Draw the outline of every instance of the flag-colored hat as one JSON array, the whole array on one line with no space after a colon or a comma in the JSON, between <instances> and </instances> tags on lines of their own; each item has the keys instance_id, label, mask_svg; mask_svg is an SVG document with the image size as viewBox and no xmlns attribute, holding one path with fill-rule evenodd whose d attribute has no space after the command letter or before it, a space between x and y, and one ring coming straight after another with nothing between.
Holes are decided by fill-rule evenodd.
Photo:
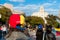
<instances>
[{"instance_id":1,"label":"flag-colored hat","mask_svg":"<svg viewBox=\"0 0 60 40\"><path fill-rule=\"evenodd\" d=\"M19 24L24 24L25 23L25 19L23 15L16 14L12 14L9 19L9 23L11 28L16 28L16 25Z\"/></svg>"},{"instance_id":2,"label":"flag-colored hat","mask_svg":"<svg viewBox=\"0 0 60 40\"><path fill-rule=\"evenodd\" d=\"M42 29L43 28L42 24L39 24L38 27L38 29Z\"/></svg>"}]
</instances>

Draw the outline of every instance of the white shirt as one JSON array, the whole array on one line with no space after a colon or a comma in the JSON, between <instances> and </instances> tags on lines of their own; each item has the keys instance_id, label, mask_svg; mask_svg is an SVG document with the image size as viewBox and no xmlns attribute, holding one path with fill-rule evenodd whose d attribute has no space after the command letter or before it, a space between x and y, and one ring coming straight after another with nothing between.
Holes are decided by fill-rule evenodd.
<instances>
[{"instance_id":1,"label":"white shirt","mask_svg":"<svg viewBox=\"0 0 60 40\"><path fill-rule=\"evenodd\" d=\"M2 31L6 31L8 29L6 27L2 27L1 29Z\"/></svg>"}]
</instances>

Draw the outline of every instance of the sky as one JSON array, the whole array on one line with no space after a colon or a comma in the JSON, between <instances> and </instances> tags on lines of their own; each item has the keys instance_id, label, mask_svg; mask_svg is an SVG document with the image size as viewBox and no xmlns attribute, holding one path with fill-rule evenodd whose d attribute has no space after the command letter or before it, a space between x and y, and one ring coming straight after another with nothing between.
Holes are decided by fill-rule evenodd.
<instances>
[{"instance_id":1,"label":"sky","mask_svg":"<svg viewBox=\"0 0 60 40\"><path fill-rule=\"evenodd\" d=\"M11 4L12 5L14 10L18 10L23 11L26 15L30 15L35 12L38 12L40 8L40 6L43 6L45 11L49 13L49 14L58 15L58 11L60 10L60 0L0 0L0 5L9 4Z\"/></svg>"}]
</instances>

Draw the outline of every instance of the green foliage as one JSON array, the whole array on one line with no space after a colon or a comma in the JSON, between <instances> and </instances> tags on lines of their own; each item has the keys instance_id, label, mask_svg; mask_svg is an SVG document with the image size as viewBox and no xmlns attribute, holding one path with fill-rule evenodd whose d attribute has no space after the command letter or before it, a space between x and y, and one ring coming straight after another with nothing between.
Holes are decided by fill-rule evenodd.
<instances>
[{"instance_id":1,"label":"green foliage","mask_svg":"<svg viewBox=\"0 0 60 40\"><path fill-rule=\"evenodd\" d=\"M0 7L0 11L2 23L3 21L6 22L7 22L9 18L12 13L11 10L3 6L2 7L1 9Z\"/></svg>"},{"instance_id":2,"label":"green foliage","mask_svg":"<svg viewBox=\"0 0 60 40\"><path fill-rule=\"evenodd\" d=\"M48 17L46 17L47 23L47 24L54 25L52 26L57 27L58 25L58 23L56 19L60 19L56 16L52 15L48 15Z\"/></svg>"},{"instance_id":3,"label":"green foliage","mask_svg":"<svg viewBox=\"0 0 60 40\"><path fill-rule=\"evenodd\" d=\"M44 20L40 17L31 16L27 16L26 18L26 22L27 20L31 25L38 24L43 24L44 26Z\"/></svg>"}]
</instances>

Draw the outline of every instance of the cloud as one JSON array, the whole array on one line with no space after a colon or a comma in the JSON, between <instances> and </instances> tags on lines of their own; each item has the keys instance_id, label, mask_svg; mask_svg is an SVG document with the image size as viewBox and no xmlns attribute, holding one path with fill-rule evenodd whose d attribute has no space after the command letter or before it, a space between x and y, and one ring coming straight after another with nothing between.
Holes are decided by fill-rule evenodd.
<instances>
[{"instance_id":1,"label":"cloud","mask_svg":"<svg viewBox=\"0 0 60 40\"><path fill-rule=\"evenodd\" d=\"M3 6L7 7L7 8L11 9L12 13L15 11L18 11L18 12L25 12L26 13L26 15L31 15L35 11L35 12L38 11L38 9L40 9L40 5L37 6L36 4L28 4L28 5L23 5L23 4L21 4L17 6L13 6L12 4L8 4L8 3L3 4ZM28 14L27 13L28 13Z\"/></svg>"},{"instance_id":2,"label":"cloud","mask_svg":"<svg viewBox=\"0 0 60 40\"><path fill-rule=\"evenodd\" d=\"M34 12L35 12L39 11L40 7L40 5L36 6L38 5L34 4L23 5L24 4L17 6L14 7L14 10L18 10L22 11L26 13L26 15L30 15ZM58 10L59 9L54 9L49 7L54 4L46 3L42 6L46 9L44 10L50 14L57 14ZM46 6L48 7L50 8L46 8Z\"/></svg>"},{"instance_id":3,"label":"cloud","mask_svg":"<svg viewBox=\"0 0 60 40\"><path fill-rule=\"evenodd\" d=\"M58 15L58 9L59 7L56 6L57 5L57 1L56 0L50 0L51 2L48 3L43 3L43 4L41 4L44 8L46 12L48 12L49 14ZM53 1L53 2L52 1ZM56 7L55 6L56 6Z\"/></svg>"},{"instance_id":4,"label":"cloud","mask_svg":"<svg viewBox=\"0 0 60 40\"><path fill-rule=\"evenodd\" d=\"M49 3L45 3L43 4L42 5L42 6L47 7L52 5L54 4Z\"/></svg>"},{"instance_id":5,"label":"cloud","mask_svg":"<svg viewBox=\"0 0 60 40\"><path fill-rule=\"evenodd\" d=\"M47 0L50 2L56 2L58 0Z\"/></svg>"},{"instance_id":6,"label":"cloud","mask_svg":"<svg viewBox=\"0 0 60 40\"><path fill-rule=\"evenodd\" d=\"M44 3L40 5L43 5L41 6L48 7L56 5L56 1L52 2L54 3Z\"/></svg>"},{"instance_id":7,"label":"cloud","mask_svg":"<svg viewBox=\"0 0 60 40\"><path fill-rule=\"evenodd\" d=\"M50 14L57 15L58 15L58 9L49 8L44 10Z\"/></svg>"},{"instance_id":8,"label":"cloud","mask_svg":"<svg viewBox=\"0 0 60 40\"><path fill-rule=\"evenodd\" d=\"M4 5L2 4L0 4L0 5Z\"/></svg>"},{"instance_id":9,"label":"cloud","mask_svg":"<svg viewBox=\"0 0 60 40\"><path fill-rule=\"evenodd\" d=\"M40 5L37 6L36 4L29 4L27 5L22 5L14 7L14 10L20 10L26 13L26 15L31 15L32 13L38 11L39 8L40 10ZM28 13L29 14L27 14L27 13Z\"/></svg>"},{"instance_id":10,"label":"cloud","mask_svg":"<svg viewBox=\"0 0 60 40\"><path fill-rule=\"evenodd\" d=\"M55 0L52 2L53 4L57 3L58 0Z\"/></svg>"},{"instance_id":11,"label":"cloud","mask_svg":"<svg viewBox=\"0 0 60 40\"><path fill-rule=\"evenodd\" d=\"M17 2L25 2L25 0L10 0L8 1Z\"/></svg>"},{"instance_id":12,"label":"cloud","mask_svg":"<svg viewBox=\"0 0 60 40\"><path fill-rule=\"evenodd\" d=\"M49 0L53 2L49 2L41 4L42 6L47 7L51 6L56 5L57 1L55 0Z\"/></svg>"},{"instance_id":13,"label":"cloud","mask_svg":"<svg viewBox=\"0 0 60 40\"><path fill-rule=\"evenodd\" d=\"M40 5L36 6L38 5L31 4L27 4L29 5L19 6L14 7L14 9L20 8L18 9L25 9L29 10L30 9L36 9L40 7Z\"/></svg>"},{"instance_id":14,"label":"cloud","mask_svg":"<svg viewBox=\"0 0 60 40\"><path fill-rule=\"evenodd\" d=\"M50 3L45 3L41 4L44 8L49 8L54 4Z\"/></svg>"},{"instance_id":15,"label":"cloud","mask_svg":"<svg viewBox=\"0 0 60 40\"><path fill-rule=\"evenodd\" d=\"M33 4L24 5L22 4L17 6L13 6L12 4L5 3L4 5L13 10L18 10L26 13L26 15L30 15L34 12L40 11L39 10L41 6L42 5L37 4L39 5ZM43 4L44 9L45 7L45 11L51 14L54 13L52 14L56 13L57 14L58 9L54 9L49 7L53 5L54 4L49 3L45 3L46 4ZM11 7L10 8L10 6L11 6ZM47 8L48 7L50 8Z\"/></svg>"},{"instance_id":16,"label":"cloud","mask_svg":"<svg viewBox=\"0 0 60 40\"><path fill-rule=\"evenodd\" d=\"M49 8L44 10L48 11L57 12L58 10L59 9L57 9Z\"/></svg>"},{"instance_id":17,"label":"cloud","mask_svg":"<svg viewBox=\"0 0 60 40\"><path fill-rule=\"evenodd\" d=\"M60 10L60 5L58 6L59 8Z\"/></svg>"},{"instance_id":18,"label":"cloud","mask_svg":"<svg viewBox=\"0 0 60 40\"><path fill-rule=\"evenodd\" d=\"M29 4L27 5L23 5L22 7L22 5L14 7L14 10L20 10L25 12L26 13L31 13L37 11L38 11L38 10L40 7L40 5L36 6L38 5L33 4Z\"/></svg>"}]
</instances>

